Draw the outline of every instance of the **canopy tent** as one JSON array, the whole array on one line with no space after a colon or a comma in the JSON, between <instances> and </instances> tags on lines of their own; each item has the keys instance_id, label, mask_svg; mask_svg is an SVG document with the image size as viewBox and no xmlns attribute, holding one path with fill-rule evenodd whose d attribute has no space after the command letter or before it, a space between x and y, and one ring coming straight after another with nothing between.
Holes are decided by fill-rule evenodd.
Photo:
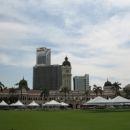
<instances>
[{"instance_id":1,"label":"canopy tent","mask_svg":"<svg viewBox=\"0 0 130 130\"><path fill-rule=\"evenodd\" d=\"M29 104L28 105L28 106L32 107L36 107L40 105L38 104L34 101L33 101Z\"/></svg>"},{"instance_id":2,"label":"canopy tent","mask_svg":"<svg viewBox=\"0 0 130 130\"><path fill-rule=\"evenodd\" d=\"M62 102L61 103L60 102L61 106L68 107L66 106L70 106L66 103Z\"/></svg>"},{"instance_id":3,"label":"canopy tent","mask_svg":"<svg viewBox=\"0 0 130 130\"><path fill-rule=\"evenodd\" d=\"M25 105L19 100L15 103L12 103L11 106L16 106L21 107Z\"/></svg>"},{"instance_id":4,"label":"canopy tent","mask_svg":"<svg viewBox=\"0 0 130 130\"><path fill-rule=\"evenodd\" d=\"M127 103L125 102L130 102L129 100L123 97L119 96L116 97L111 100L111 102L118 102L121 103L119 102Z\"/></svg>"},{"instance_id":5,"label":"canopy tent","mask_svg":"<svg viewBox=\"0 0 130 130\"><path fill-rule=\"evenodd\" d=\"M114 105L129 105L130 103L130 101L127 99L123 97L119 96L116 97L112 99L110 99L112 100L108 102Z\"/></svg>"},{"instance_id":6,"label":"canopy tent","mask_svg":"<svg viewBox=\"0 0 130 130\"><path fill-rule=\"evenodd\" d=\"M128 103L124 103L124 105L126 105L130 106L130 102Z\"/></svg>"},{"instance_id":7,"label":"canopy tent","mask_svg":"<svg viewBox=\"0 0 130 130\"><path fill-rule=\"evenodd\" d=\"M106 105L108 102L108 100L102 97L98 96L99 97L94 97L96 98L92 99L82 105Z\"/></svg>"},{"instance_id":8,"label":"canopy tent","mask_svg":"<svg viewBox=\"0 0 130 130\"><path fill-rule=\"evenodd\" d=\"M54 100L47 102L44 104L42 105L45 106L60 106L62 105L58 102Z\"/></svg>"},{"instance_id":9,"label":"canopy tent","mask_svg":"<svg viewBox=\"0 0 130 130\"><path fill-rule=\"evenodd\" d=\"M108 102L111 102L112 99L110 98L108 98Z\"/></svg>"},{"instance_id":10,"label":"canopy tent","mask_svg":"<svg viewBox=\"0 0 130 130\"><path fill-rule=\"evenodd\" d=\"M2 102L1 101L0 106L8 106L8 105L3 99Z\"/></svg>"},{"instance_id":11,"label":"canopy tent","mask_svg":"<svg viewBox=\"0 0 130 130\"><path fill-rule=\"evenodd\" d=\"M102 97L99 96L95 98L90 100L82 105L98 105L96 106L101 105L130 105L130 100L127 99L123 97L119 96L116 97L112 99L108 99L108 100Z\"/></svg>"}]
</instances>

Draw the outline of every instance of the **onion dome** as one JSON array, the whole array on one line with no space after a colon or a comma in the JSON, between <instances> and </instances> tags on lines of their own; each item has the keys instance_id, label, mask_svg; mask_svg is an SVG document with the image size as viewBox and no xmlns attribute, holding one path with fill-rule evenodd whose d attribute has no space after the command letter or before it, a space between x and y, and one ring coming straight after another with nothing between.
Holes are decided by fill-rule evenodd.
<instances>
[{"instance_id":1,"label":"onion dome","mask_svg":"<svg viewBox=\"0 0 130 130\"><path fill-rule=\"evenodd\" d=\"M111 82L107 80L104 84L104 86L112 86L112 83Z\"/></svg>"},{"instance_id":2,"label":"onion dome","mask_svg":"<svg viewBox=\"0 0 130 130\"><path fill-rule=\"evenodd\" d=\"M24 80L24 77L21 81L20 79L19 85L22 86L27 86L27 82L28 81Z\"/></svg>"},{"instance_id":3,"label":"onion dome","mask_svg":"<svg viewBox=\"0 0 130 130\"><path fill-rule=\"evenodd\" d=\"M19 88L21 89L26 88L24 89L28 89L28 84L26 80L24 80L24 77L19 83Z\"/></svg>"},{"instance_id":4,"label":"onion dome","mask_svg":"<svg viewBox=\"0 0 130 130\"><path fill-rule=\"evenodd\" d=\"M67 57L65 57L65 60L62 64L62 66L71 66L71 63L69 62Z\"/></svg>"}]
</instances>

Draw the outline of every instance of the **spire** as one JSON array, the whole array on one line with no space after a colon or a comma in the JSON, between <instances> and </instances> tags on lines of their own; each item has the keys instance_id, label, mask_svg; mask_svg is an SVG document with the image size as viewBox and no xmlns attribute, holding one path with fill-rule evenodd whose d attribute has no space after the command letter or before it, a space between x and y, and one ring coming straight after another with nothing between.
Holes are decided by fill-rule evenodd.
<instances>
[{"instance_id":1,"label":"spire","mask_svg":"<svg viewBox=\"0 0 130 130\"><path fill-rule=\"evenodd\" d=\"M66 61L68 61L68 57L66 55L65 60Z\"/></svg>"}]
</instances>

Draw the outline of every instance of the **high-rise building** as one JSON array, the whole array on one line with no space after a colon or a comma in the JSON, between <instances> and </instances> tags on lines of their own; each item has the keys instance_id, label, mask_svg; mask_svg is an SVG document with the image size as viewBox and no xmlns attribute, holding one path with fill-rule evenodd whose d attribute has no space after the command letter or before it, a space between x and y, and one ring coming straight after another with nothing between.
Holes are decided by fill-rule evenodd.
<instances>
[{"instance_id":1,"label":"high-rise building","mask_svg":"<svg viewBox=\"0 0 130 130\"><path fill-rule=\"evenodd\" d=\"M36 61L36 65L50 65L51 63L51 50L44 47L40 48L37 48L37 54Z\"/></svg>"},{"instance_id":2,"label":"high-rise building","mask_svg":"<svg viewBox=\"0 0 130 130\"><path fill-rule=\"evenodd\" d=\"M74 89L75 90L79 91L83 91L90 90L89 81L89 76L90 75L86 74L83 76L77 76L73 77Z\"/></svg>"},{"instance_id":3,"label":"high-rise building","mask_svg":"<svg viewBox=\"0 0 130 130\"><path fill-rule=\"evenodd\" d=\"M50 58L51 56L50 49L44 48L38 48L37 51L37 63L33 68L33 89L37 90L41 90L45 88L49 89L50 90L59 90L64 87L67 87L70 91L71 89L71 66L70 62L69 62L67 57L66 56L65 60L62 65L50 65Z\"/></svg>"},{"instance_id":4,"label":"high-rise building","mask_svg":"<svg viewBox=\"0 0 130 130\"><path fill-rule=\"evenodd\" d=\"M61 88L62 84L62 72L61 65L47 65L49 66L45 65L47 66L34 66L33 71L33 89L38 90L42 90L46 88L50 90L59 90Z\"/></svg>"}]
</instances>

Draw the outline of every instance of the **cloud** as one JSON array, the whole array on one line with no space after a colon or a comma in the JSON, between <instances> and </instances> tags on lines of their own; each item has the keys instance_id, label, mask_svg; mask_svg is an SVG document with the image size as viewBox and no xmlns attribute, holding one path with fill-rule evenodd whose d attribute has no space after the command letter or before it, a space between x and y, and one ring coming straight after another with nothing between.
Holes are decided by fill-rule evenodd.
<instances>
[{"instance_id":1,"label":"cloud","mask_svg":"<svg viewBox=\"0 0 130 130\"><path fill-rule=\"evenodd\" d=\"M34 55L30 54L32 55L28 54L27 56L25 52L24 55L18 54L21 52L15 52L15 55L9 52L8 54L2 53L0 53L0 60L1 58L0 64L5 65L9 65L19 67L24 67L22 68L27 67L28 68L29 66L29 68L33 66L35 63L35 59Z\"/></svg>"},{"instance_id":2,"label":"cloud","mask_svg":"<svg viewBox=\"0 0 130 130\"><path fill-rule=\"evenodd\" d=\"M8 55L0 53L0 55L1 63L5 64L5 65L10 63L11 59Z\"/></svg>"},{"instance_id":3,"label":"cloud","mask_svg":"<svg viewBox=\"0 0 130 130\"><path fill-rule=\"evenodd\" d=\"M110 6L114 7L112 6L120 8L125 8L130 6L130 1L128 0L118 0L118 2L116 1L110 0L106 0L107 4L109 4L109 6Z\"/></svg>"},{"instance_id":4,"label":"cloud","mask_svg":"<svg viewBox=\"0 0 130 130\"><path fill-rule=\"evenodd\" d=\"M63 60L66 55L68 56L72 64L72 69L73 75L84 75L84 73L88 73L92 76L91 80L91 84L97 83L102 84L107 77L114 81L115 80L123 82L123 85L129 82L129 66L130 62L128 60L130 54L129 50L130 32L129 30L130 26L130 2L127 0L121 0L117 1L109 0L94 0L96 1L88 0L33 0L25 0L19 1L15 0L11 1L7 1L1 0L0 3L0 59L0 64L5 65L32 69L35 64L35 55L37 47L45 46L52 49L52 64L62 64Z\"/></svg>"}]
</instances>

